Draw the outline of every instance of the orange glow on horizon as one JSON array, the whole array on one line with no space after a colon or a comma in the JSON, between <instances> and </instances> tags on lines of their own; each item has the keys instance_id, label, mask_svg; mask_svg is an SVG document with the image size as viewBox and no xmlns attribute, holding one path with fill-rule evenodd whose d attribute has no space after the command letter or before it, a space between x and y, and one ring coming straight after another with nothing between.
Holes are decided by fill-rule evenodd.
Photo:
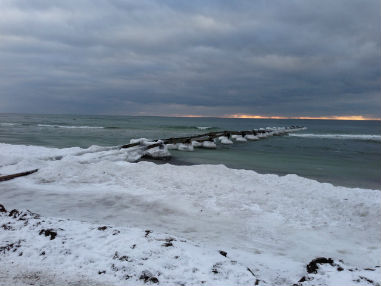
<instances>
[{"instance_id":1,"label":"orange glow on horizon","mask_svg":"<svg viewBox=\"0 0 381 286\"><path fill-rule=\"evenodd\" d=\"M275 116L264 116L256 115L238 114L235 114L226 116L228 118L242 118L263 119L306 119L327 120L381 120L380 118L370 118L359 115L351 116L327 116L315 117L305 116L295 117Z\"/></svg>"},{"instance_id":2,"label":"orange glow on horizon","mask_svg":"<svg viewBox=\"0 0 381 286\"><path fill-rule=\"evenodd\" d=\"M381 118L377 118L365 117L360 115L348 116L323 116L319 117L301 116L292 117L282 116L264 116L260 115L240 114L230 114L232 115L218 116L216 117L225 118L231 118L252 119L305 119L326 120L381 120ZM176 117L187 117L196 118L209 117L211 116L195 115L173 115Z\"/></svg>"}]
</instances>

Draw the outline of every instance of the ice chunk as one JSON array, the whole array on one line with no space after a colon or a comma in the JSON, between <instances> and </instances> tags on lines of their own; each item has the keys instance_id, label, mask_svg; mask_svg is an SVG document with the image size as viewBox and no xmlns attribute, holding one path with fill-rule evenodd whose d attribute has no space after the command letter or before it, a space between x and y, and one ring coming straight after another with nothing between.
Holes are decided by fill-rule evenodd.
<instances>
[{"instance_id":1,"label":"ice chunk","mask_svg":"<svg viewBox=\"0 0 381 286\"><path fill-rule=\"evenodd\" d=\"M203 143L202 141L202 146L203 148L214 149L216 148L216 144L212 141L204 141Z\"/></svg>"},{"instance_id":2,"label":"ice chunk","mask_svg":"<svg viewBox=\"0 0 381 286\"><path fill-rule=\"evenodd\" d=\"M245 134L245 138L248 140L250 140L255 141L253 140L258 140L260 139L256 136L251 134L247 134L246 136Z\"/></svg>"},{"instance_id":3,"label":"ice chunk","mask_svg":"<svg viewBox=\"0 0 381 286\"><path fill-rule=\"evenodd\" d=\"M157 159L161 158L163 159L171 157L171 155L166 145L163 145L149 149L144 152L144 155L148 156L152 158Z\"/></svg>"},{"instance_id":4,"label":"ice chunk","mask_svg":"<svg viewBox=\"0 0 381 286\"><path fill-rule=\"evenodd\" d=\"M232 135L232 138L236 140L238 142L246 142L247 140L243 137L241 136L243 135Z\"/></svg>"},{"instance_id":5,"label":"ice chunk","mask_svg":"<svg viewBox=\"0 0 381 286\"><path fill-rule=\"evenodd\" d=\"M178 150L183 151L192 151L195 149L192 147L195 147L191 144L178 143L177 146Z\"/></svg>"},{"instance_id":6,"label":"ice chunk","mask_svg":"<svg viewBox=\"0 0 381 286\"><path fill-rule=\"evenodd\" d=\"M177 150L178 148L177 144L166 144L168 150Z\"/></svg>"},{"instance_id":7,"label":"ice chunk","mask_svg":"<svg viewBox=\"0 0 381 286\"><path fill-rule=\"evenodd\" d=\"M232 142L228 137L224 136L221 136L217 139L219 139L221 144L233 144L233 140Z\"/></svg>"},{"instance_id":8,"label":"ice chunk","mask_svg":"<svg viewBox=\"0 0 381 286\"><path fill-rule=\"evenodd\" d=\"M194 147L201 147L202 145L203 144L197 141L192 141L193 148Z\"/></svg>"}]
</instances>

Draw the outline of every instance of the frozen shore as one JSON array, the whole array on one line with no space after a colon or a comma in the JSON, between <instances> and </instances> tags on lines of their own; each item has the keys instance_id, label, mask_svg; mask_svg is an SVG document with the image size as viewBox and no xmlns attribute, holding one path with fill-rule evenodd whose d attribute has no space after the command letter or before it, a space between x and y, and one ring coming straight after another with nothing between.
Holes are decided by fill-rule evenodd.
<instances>
[{"instance_id":1,"label":"frozen shore","mask_svg":"<svg viewBox=\"0 0 381 286\"><path fill-rule=\"evenodd\" d=\"M101 226L75 221L40 217L39 215L29 211L7 210L0 204L0 223L2 231L0 233L0 261L2 265L0 272L0 285L65 285L69 284L90 285L131 285L150 284L173 285L271 285L289 283L294 279L293 285L379 285L380 266L362 269L346 264L341 260L321 257L314 259L305 265L304 271L300 271L300 278L288 277L281 281L271 280L263 275L261 260L254 259L255 268L251 269L228 252L203 247L190 241L165 234L134 228L117 228L110 226ZM273 263L280 263L274 259Z\"/></svg>"},{"instance_id":2,"label":"frozen shore","mask_svg":"<svg viewBox=\"0 0 381 286\"><path fill-rule=\"evenodd\" d=\"M74 281L86 281L82 284L121 284L143 282L142 272L147 270L163 285L183 284L198 285L203 281L208 285L253 285L258 279L260 284L275 285L375 285L380 281L380 240L381 233L380 191L339 187L321 183L294 175L280 176L259 174L253 171L229 169L221 165L175 166L169 164L157 165L148 162L126 163L126 152L117 149L93 146L87 149L75 148L60 149L32 146L0 144L0 174L7 174L38 168L38 172L29 176L1 183L0 202L9 210L1 216L2 224L11 225L13 230L0 229L0 248L24 239L16 250L4 250L0 258L4 267L0 273L0 282L4 285L11 281L23 284L24 278L39 273L46 274L46 284ZM39 219L30 215L26 226L19 216L8 216L11 209L23 210L29 209L42 215ZM320 266L317 273L307 273L307 264L319 257L333 258ZM135 255L130 246L134 244L139 245L153 255L151 262L140 262L144 252ZM125 272L112 271L113 260L127 268ZM120 256L132 256L135 262L114 260L115 252ZM52 241L42 231L49 229L58 233ZM39 255L46 247L50 250L49 258ZM221 270L214 274L213 266L222 262ZM172 254L183 258L172 262ZM161 246L173 238L170 247ZM200 269L195 274L191 270L198 265ZM122 280L123 275L130 275L132 279ZM71 255L65 255L66 247L70 248ZM23 266L26 270L25 275L19 273ZM77 268L87 261L86 268ZM147 239L145 230L151 231ZM227 252L226 257L218 251ZM103 231L97 229L107 225ZM147 283L155 283L147 278Z\"/></svg>"}]
</instances>

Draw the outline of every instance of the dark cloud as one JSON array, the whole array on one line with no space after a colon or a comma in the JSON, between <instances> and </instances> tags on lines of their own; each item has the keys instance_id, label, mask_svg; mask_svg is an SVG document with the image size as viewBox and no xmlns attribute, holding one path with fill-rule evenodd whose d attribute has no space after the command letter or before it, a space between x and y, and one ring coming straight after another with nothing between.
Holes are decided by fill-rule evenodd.
<instances>
[{"instance_id":1,"label":"dark cloud","mask_svg":"<svg viewBox=\"0 0 381 286\"><path fill-rule=\"evenodd\" d=\"M380 118L380 21L378 1L242 1L89 1L5 1L0 1L0 112L144 114L166 115L180 114L224 115L234 113L295 116L361 115Z\"/></svg>"}]
</instances>

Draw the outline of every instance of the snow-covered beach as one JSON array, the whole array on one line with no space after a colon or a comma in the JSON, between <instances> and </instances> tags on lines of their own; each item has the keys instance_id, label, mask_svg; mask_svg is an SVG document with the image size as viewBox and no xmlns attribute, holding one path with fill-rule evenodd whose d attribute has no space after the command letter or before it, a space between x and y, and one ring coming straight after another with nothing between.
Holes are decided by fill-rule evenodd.
<instances>
[{"instance_id":1,"label":"snow-covered beach","mask_svg":"<svg viewBox=\"0 0 381 286\"><path fill-rule=\"evenodd\" d=\"M76 147L62 149L22 145L0 144L0 174L10 174L22 170L39 168L38 172L27 177L1 183L0 202L8 210L1 215L0 239L2 248L0 259L4 266L0 273L2 285L16 284L23 285L32 282L39 284L67 284L73 282L84 284L132 285L158 282L162 285L251 285L256 283L260 285L376 285L380 282L380 191L339 187L292 175L283 176L259 174L253 171L230 169L222 165L175 166L168 164L158 165L148 162L126 163L127 153L122 150L95 146L85 149ZM332 258L332 262L321 264L315 273L308 273L306 266L317 257ZM28 224L15 212L9 217L12 208L22 212L28 209L41 215L41 219L26 214ZM53 240L49 233L46 230L57 233Z\"/></svg>"}]
</instances>

